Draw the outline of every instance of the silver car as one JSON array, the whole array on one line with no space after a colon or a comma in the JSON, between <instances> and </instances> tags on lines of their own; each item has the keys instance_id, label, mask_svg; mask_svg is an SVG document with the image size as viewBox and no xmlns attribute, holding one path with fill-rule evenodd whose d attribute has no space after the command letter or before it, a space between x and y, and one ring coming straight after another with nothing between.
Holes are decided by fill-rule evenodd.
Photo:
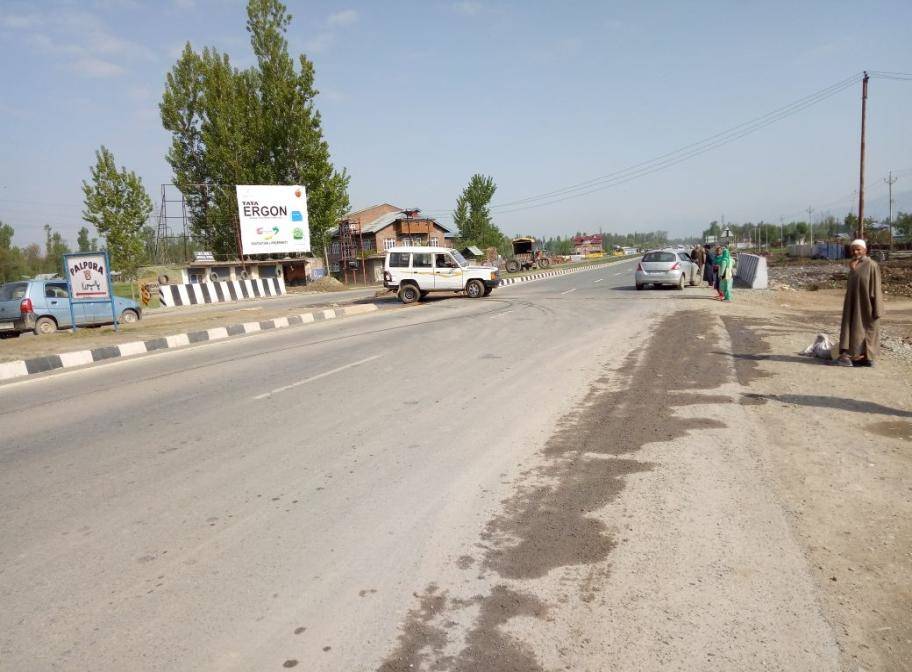
<instances>
[{"instance_id":1,"label":"silver car","mask_svg":"<svg viewBox=\"0 0 912 672\"><path fill-rule=\"evenodd\" d=\"M637 290L642 290L647 284L656 287L663 285L670 285L682 290L687 283L693 286L699 284L701 280L699 266L694 262L686 251L681 251L670 248L659 250L651 250L644 255L635 272L635 282Z\"/></svg>"}]
</instances>

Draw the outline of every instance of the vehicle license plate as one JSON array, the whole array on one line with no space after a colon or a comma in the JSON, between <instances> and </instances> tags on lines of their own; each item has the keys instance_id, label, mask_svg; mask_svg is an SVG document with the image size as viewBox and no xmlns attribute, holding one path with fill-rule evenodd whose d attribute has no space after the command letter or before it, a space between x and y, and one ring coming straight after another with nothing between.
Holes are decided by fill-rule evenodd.
<instances>
[{"instance_id":1,"label":"vehicle license plate","mask_svg":"<svg viewBox=\"0 0 912 672\"><path fill-rule=\"evenodd\" d=\"M15 325L11 322L0 322L0 331L13 330Z\"/></svg>"}]
</instances>

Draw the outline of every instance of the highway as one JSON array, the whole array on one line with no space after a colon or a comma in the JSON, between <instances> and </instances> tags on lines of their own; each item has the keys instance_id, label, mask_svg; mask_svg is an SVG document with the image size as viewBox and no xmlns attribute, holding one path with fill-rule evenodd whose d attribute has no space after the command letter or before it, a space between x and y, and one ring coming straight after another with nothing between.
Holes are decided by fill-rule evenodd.
<instances>
[{"instance_id":1,"label":"highway","mask_svg":"<svg viewBox=\"0 0 912 672\"><path fill-rule=\"evenodd\" d=\"M632 262L497 290L488 299L432 298L420 306L196 347L0 386L0 670L381 670L437 669L450 670L639 669L595 664L613 653L605 644L589 647L586 627L603 626L619 614L593 598L612 565L634 510L612 509L625 479L650 478L656 465L625 454L652 440L681 439L663 394L695 383L673 369L689 367L687 350L655 352L669 376L635 384L629 372L650 339L678 334L677 312L708 299L709 290L635 292ZM759 661L799 661L804 669L833 669L834 646L818 617L795 609L790 600L808 590L798 549L770 515L763 520L779 556L768 567L773 587L762 595L771 610L788 603L791 617L769 614L743 631L792 629L796 640ZM639 433L626 433L628 406L657 420ZM687 343L714 336L682 321L679 334ZM732 661L739 661L738 629L728 621ZM643 648L632 633L619 633L615 644ZM746 596L723 590L714 599L732 605ZM732 465L731 498L736 498L742 465ZM761 516L769 502L757 500L743 516ZM741 529L746 522L730 511L725 524ZM706 634L719 627L719 620L707 619Z\"/></svg>"}]
</instances>

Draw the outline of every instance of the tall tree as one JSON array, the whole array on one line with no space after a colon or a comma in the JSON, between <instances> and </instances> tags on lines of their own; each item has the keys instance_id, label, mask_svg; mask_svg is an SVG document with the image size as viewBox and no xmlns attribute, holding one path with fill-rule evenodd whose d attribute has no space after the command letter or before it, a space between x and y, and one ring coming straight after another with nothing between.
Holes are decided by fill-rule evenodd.
<instances>
[{"instance_id":1,"label":"tall tree","mask_svg":"<svg viewBox=\"0 0 912 672\"><path fill-rule=\"evenodd\" d=\"M492 221L490 209L490 202L496 190L496 186L493 177L478 174L474 174L458 199L453 215L454 221L459 231L459 236L464 245L476 245L481 247L494 246L499 246L503 240L504 236Z\"/></svg>"},{"instance_id":2,"label":"tall tree","mask_svg":"<svg viewBox=\"0 0 912 672\"><path fill-rule=\"evenodd\" d=\"M103 146L96 153L96 165L91 168L91 182L83 181L84 204L83 219L96 227L100 235L104 237L112 268L123 273L126 278L133 278L144 256L142 230L153 207L152 202L139 177L133 171L127 171L125 167L117 168L112 152Z\"/></svg>"},{"instance_id":3,"label":"tall tree","mask_svg":"<svg viewBox=\"0 0 912 672\"><path fill-rule=\"evenodd\" d=\"M306 187L311 238L315 253L323 250L324 234L349 207L347 172L333 169L328 143L324 140L320 112L315 108L314 64L302 54L296 61L289 54L286 34L292 17L279 0L249 0L247 7L247 30L257 65L242 71L232 66L228 55L209 47L195 53L189 42L168 76L160 108L163 125L173 136L167 159L173 169L176 186L188 197L193 234L218 254L236 254L235 220L237 212L234 184L300 184Z\"/></svg>"},{"instance_id":4,"label":"tall tree","mask_svg":"<svg viewBox=\"0 0 912 672\"><path fill-rule=\"evenodd\" d=\"M87 252L92 251L93 247L90 238L90 233L88 227L81 227L77 236L77 250L80 252Z\"/></svg>"}]
</instances>

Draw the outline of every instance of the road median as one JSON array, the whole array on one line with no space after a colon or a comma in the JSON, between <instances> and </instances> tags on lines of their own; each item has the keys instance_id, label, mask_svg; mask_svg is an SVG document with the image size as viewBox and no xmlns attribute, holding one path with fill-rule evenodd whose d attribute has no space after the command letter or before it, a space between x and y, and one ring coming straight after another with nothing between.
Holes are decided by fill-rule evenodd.
<instances>
[{"instance_id":1,"label":"road median","mask_svg":"<svg viewBox=\"0 0 912 672\"><path fill-rule=\"evenodd\" d=\"M0 381L9 381L60 369L80 367L111 359L136 356L261 332L299 326L371 313L380 310L378 303L361 303L344 306L327 307L304 313L278 316L268 319L197 329L180 333L165 334L141 340L132 340L85 349L37 356L0 363Z\"/></svg>"}]
</instances>

